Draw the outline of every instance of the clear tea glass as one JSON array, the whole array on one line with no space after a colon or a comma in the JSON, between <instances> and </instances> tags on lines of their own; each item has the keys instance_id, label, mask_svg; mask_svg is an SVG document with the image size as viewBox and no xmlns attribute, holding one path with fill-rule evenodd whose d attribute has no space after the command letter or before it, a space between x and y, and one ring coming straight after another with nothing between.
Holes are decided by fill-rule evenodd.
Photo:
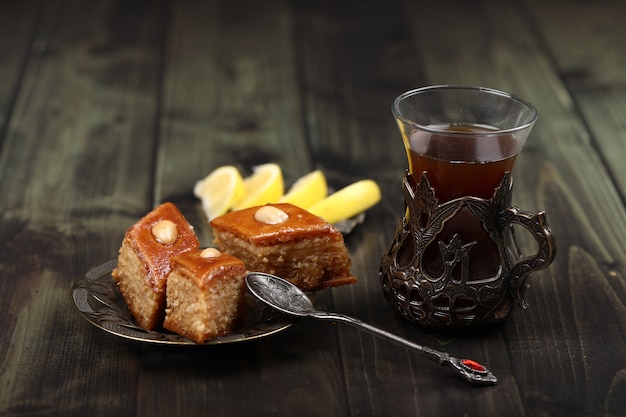
<instances>
[{"instance_id":1,"label":"clear tea glass","mask_svg":"<svg viewBox=\"0 0 626 417\"><path fill-rule=\"evenodd\" d=\"M496 322L507 316L515 299L525 306L522 284L530 272L547 267L555 256L556 246L543 212L531 214L511 206L512 184L511 174L516 157L521 150L537 118L537 111L529 102L501 91L478 87L450 86L432 86L405 92L394 101L392 111L400 129L408 159L409 169L404 179L406 211L393 242L381 261L381 277L385 296L402 315L413 321L432 327L454 327L478 325ZM524 257L515 243L513 231L514 223L527 228L537 242L538 252L531 257Z\"/></svg>"}]
</instances>

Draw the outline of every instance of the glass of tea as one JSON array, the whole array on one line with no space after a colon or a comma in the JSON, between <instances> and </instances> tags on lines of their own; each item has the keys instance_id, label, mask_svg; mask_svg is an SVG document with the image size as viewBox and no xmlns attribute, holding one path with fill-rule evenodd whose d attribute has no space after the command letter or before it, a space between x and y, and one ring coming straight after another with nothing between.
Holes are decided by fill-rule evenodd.
<instances>
[{"instance_id":1,"label":"glass of tea","mask_svg":"<svg viewBox=\"0 0 626 417\"><path fill-rule=\"evenodd\" d=\"M525 307L523 284L529 273L547 267L556 255L556 245L543 212L532 214L511 206L513 165L537 118L537 111L530 102L501 91L479 87L451 86L431 86L405 92L394 101L392 111L400 130L408 160L408 170L403 181L405 200L405 213L392 244L383 256L380 273L385 296L401 314L411 320L430 327L456 328L494 323L506 317L512 308L512 301L517 300ZM530 256L523 255L515 240L515 224L527 229L537 244L537 252Z\"/></svg>"}]
</instances>

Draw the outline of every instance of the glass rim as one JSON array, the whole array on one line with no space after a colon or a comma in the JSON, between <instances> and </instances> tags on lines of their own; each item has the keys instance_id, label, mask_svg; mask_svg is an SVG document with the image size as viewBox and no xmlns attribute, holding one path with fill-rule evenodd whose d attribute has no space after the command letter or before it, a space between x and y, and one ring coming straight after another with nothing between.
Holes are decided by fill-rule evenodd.
<instances>
[{"instance_id":1,"label":"glass rim","mask_svg":"<svg viewBox=\"0 0 626 417\"><path fill-rule=\"evenodd\" d=\"M510 128L489 130L487 136L517 132L528 128L534 125L538 117L538 112L535 106L528 101L520 97L501 90L479 86L451 85L442 84L422 87L406 91L398 96L393 102L391 109L394 117L421 130L432 133L445 133L446 135L479 136L486 136L484 131L478 132L458 132L447 130L443 128L434 127L422 124L408 119L400 115L399 108L399 104L408 97L414 96L424 92L436 90L461 90L482 92L507 98L521 104L526 107L532 112L532 116L529 122Z\"/></svg>"}]
</instances>

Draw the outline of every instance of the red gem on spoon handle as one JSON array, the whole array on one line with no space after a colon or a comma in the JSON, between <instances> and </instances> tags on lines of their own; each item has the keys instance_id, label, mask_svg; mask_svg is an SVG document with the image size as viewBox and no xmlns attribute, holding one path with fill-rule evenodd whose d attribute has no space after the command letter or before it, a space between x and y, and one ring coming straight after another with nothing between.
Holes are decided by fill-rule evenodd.
<instances>
[{"instance_id":1,"label":"red gem on spoon handle","mask_svg":"<svg viewBox=\"0 0 626 417\"><path fill-rule=\"evenodd\" d=\"M461 364L477 372L484 372L487 370L484 366L477 362L470 359L463 359L462 361L461 359Z\"/></svg>"},{"instance_id":2,"label":"red gem on spoon handle","mask_svg":"<svg viewBox=\"0 0 626 417\"><path fill-rule=\"evenodd\" d=\"M483 365L471 359L460 359L450 356L443 360L443 364L446 364L457 370L458 373L468 381L474 384L481 385L492 385L497 383L497 378Z\"/></svg>"}]
</instances>

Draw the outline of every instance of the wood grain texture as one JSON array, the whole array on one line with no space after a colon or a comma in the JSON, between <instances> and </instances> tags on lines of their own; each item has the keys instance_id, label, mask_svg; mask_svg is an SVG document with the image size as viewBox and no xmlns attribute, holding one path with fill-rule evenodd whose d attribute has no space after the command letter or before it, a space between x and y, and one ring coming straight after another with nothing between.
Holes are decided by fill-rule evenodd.
<instances>
[{"instance_id":1,"label":"wood grain texture","mask_svg":"<svg viewBox=\"0 0 626 417\"><path fill-rule=\"evenodd\" d=\"M171 416L175 415L264 416L478 416L626 416L626 228L623 113L626 97L624 78L625 7L620 1L450 1L446 2L293 0L255 1L24 1L0 4L0 312L0 416ZM478 390L426 359L348 327L303 320L282 333L249 343L197 348L158 347L122 340L87 324L75 310L68 292L79 274L115 256L125 229L160 201L174 201L193 224L204 246L212 244L212 233L192 192L193 184L218 165L234 164L245 173L264 161L280 163L288 183L316 168L322 168L335 189L360 178L374 178L383 190L383 202L367 212L366 221L345 238L359 284L318 292L316 307L345 313L419 343L486 363L499 377L498 385ZM384 299L378 278L379 258L391 240L403 209L401 182L407 159L389 107L399 93L425 84L480 84L518 94L536 105L541 115L515 167L514 203L528 211L546 210L558 243L558 256L550 268L530 276L527 289L528 311L516 307L503 325L465 335L422 330L393 313Z\"/></svg>"},{"instance_id":2,"label":"wood grain texture","mask_svg":"<svg viewBox=\"0 0 626 417\"><path fill-rule=\"evenodd\" d=\"M164 185L169 183L166 173L186 181L169 187L180 190L219 165L229 162L239 166L244 173L249 173L252 166L270 161L280 162L288 180L294 181L302 172L302 165L311 165L307 155L293 55L294 47L291 34L294 29L287 2L278 1L264 6L251 4L243 8L235 2L178 2L172 5L170 27L172 35L168 40L165 67L163 117L161 125L164 152L161 157ZM168 171L186 163L189 168L184 174ZM165 188L164 194L175 192Z\"/></svg>"},{"instance_id":3,"label":"wood grain texture","mask_svg":"<svg viewBox=\"0 0 626 417\"><path fill-rule=\"evenodd\" d=\"M37 18L40 6L39 2L1 2L0 7L0 48L3 52L3 57L0 61L0 77L3 81L0 85L0 133L3 138L13 107L14 101L21 84L22 71L30 46L32 30Z\"/></svg>"},{"instance_id":4,"label":"wood grain texture","mask_svg":"<svg viewBox=\"0 0 626 417\"><path fill-rule=\"evenodd\" d=\"M567 30L580 31L581 27L567 18L566 6L554 7L550 22L561 22L560 30L550 23L533 20L527 10L539 17L545 16L544 3L531 5L485 2L465 7L459 14L439 6L428 15L445 17L454 22L452 31L433 41L442 43L432 48L422 42L424 61L431 73L452 83L487 85L513 92L527 98L538 106L540 119L519 159L516 170L525 174L515 176L515 203L526 209L545 209L559 245L559 255L550 270L535 274L530 281L529 297L532 311L515 313L505 329L505 342L508 347L517 384L527 411L531 414L547 413L564 413L574 405L590 414L603 413L607 399L600 396L592 400L579 390L586 385L578 383L588 371L584 360L586 353L580 346L608 332L615 309L603 299L588 300L589 287L602 286L602 281L595 282L594 275L583 275L589 286L580 286L579 277L575 283L562 278L587 269L580 259L570 259L571 253L579 253L581 246L588 248L587 257L612 266L612 272L605 268L604 273L609 281L619 281L618 288L623 285L621 267L608 252L623 251L623 206L612 182L606 180L605 167L596 147L592 145L587 125L578 118L577 98L562 81L560 72L552 67L552 54L558 56L563 50L556 45L545 55L543 40L533 28L538 23L542 30L559 32L562 36ZM611 371L606 376L610 379L620 372L625 363L622 355L602 355ZM473 51L444 57L437 53L452 49L452 45L461 41L462 36ZM595 311L594 333L581 327L581 317L589 308ZM438 19L431 19L423 25L414 25L416 39L427 40L426 34L433 28L428 24ZM568 9L581 20L587 20L589 15L572 6ZM597 206L603 207L601 216L589 216ZM595 351L614 348L600 343L595 346ZM475 58L479 56L481 71L476 72ZM624 345L622 337L618 336L614 346ZM572 314L581 310L578 321ZM608 146L604 148L613 152L614 147ZM444 67L442 59L449 61ZM602 119L594 117L596 124Z\"/></svg>"},{"instance_id":5,"label":"wood grain texture","mask_svg":"<svg viewBox=\"0 0 626 417\"><path fill-rule=\"evenodd\" d=\"M172 35L167 42L159 155L156 175L157 185L156 201L172 200L187 208L204 245L212 245L212 234L205 217L198 213L197 199L191 194L193 183L221 164L236 165L245 177L256 164L279 162L287 184L313 169L306 142L291 33L295 30L288 3L280 1L264 4L251 2L244 9L237 3L192 1L171 4L169 25ZM343 414L347 408L343 400L333 394L341 389L340 359L336 350L332 327L318 327L315 339L306 333L295 332L281 338L284 342L265 347L263 343L239 348L224 348L216 352L206 352L201 355L217 356L198 382L198 364L191 362L189 368L171 367L170 397L154 398L152 394L161 382L148 377L140 379L138 415L150 416L164 408L186 415L206 408L220 415L301 415L319 416ZM181 399L172 410L171 397ZM320 404L319 395L330 399Z\"/></svg>"},{"instance_id":6,"label":"wood grain texture","mask_svg":"<svg viewBox=\"0 0 626 417\"><path fill-rule=\"evenodd\" d=\"M23 15L13 16L17 21L32 19L36 24L23 40L26 50L14 54L27 53L19 88L3 142L0 191L2 195L2 277L1 286L3 315L0 321L0 370L0 415L85 415L88 409L91 415L130 414L135 407L135 397L126 395L135 389L131 384L136 378L137 351L131 346L120 344L75 320L76 310L68 301L69 289L78 275L95 265L115 256L125 229L151 206L155 125L159 79L146 69L155 67L159 61L162 10L157 3L121 10L116 2L84 3L83 2L45 2L39 10L38 2L24 2ZM120 359L126 361L124 366L108 366Z\"/></svg>"}]
</instances>

